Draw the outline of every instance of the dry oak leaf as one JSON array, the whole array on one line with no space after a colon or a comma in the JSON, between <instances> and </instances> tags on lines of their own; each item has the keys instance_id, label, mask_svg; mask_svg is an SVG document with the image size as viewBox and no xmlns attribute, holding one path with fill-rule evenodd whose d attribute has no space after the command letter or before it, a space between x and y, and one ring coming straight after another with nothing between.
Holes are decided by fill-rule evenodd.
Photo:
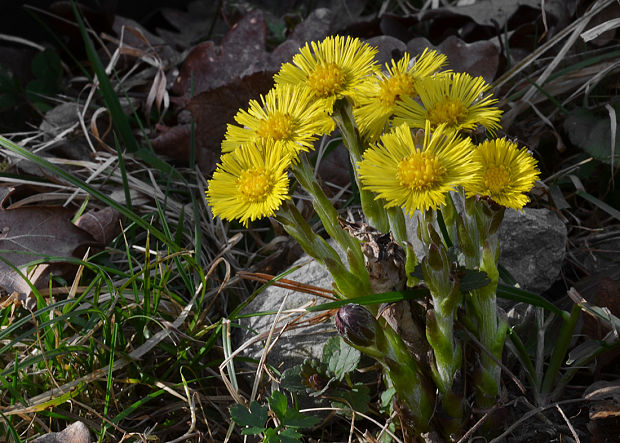
<instances>
[{"instance_id":1,"label":"dry oak leaf","mask_svg":"<svg viewBox=\"0 0 620 443\"><path fill-rule=\"evenodd\" d=\"M74 225L71 220L74 211L67 208L51 206L35 206L10 209L0 208L0 284L8 293L15 291L24 293L24 280L14 268L17 268L24 272L23 268L29 263L48 257L82 257L87 247L98 245L91 235Z\"/></svg>"}]
</instances>

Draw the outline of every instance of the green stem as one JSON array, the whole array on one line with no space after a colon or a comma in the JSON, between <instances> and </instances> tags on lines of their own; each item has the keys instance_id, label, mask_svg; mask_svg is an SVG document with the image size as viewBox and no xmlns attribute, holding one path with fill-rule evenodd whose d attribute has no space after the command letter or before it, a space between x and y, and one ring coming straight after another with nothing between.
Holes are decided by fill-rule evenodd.
<instances>
[{"instance_id":1,"label":"green stem","mask_svg":"<svg viewBox=\"0 0 620 443\"><path fill-rule=\"evenodd\" d=\"M406 346L400 337L389 325L385 324L382 329L388 351L380 362L385 367L387 375L392 380L399 398L405 401L414 417L417 433L422 433L428 431L430 421L433 414L434 404L428 382L423 377L417 364L408 351Z\"/></svg>"},{"instance_id":2,"label":"green stem","mask_svg":"<svg viewBox=\"0 0 620 443\"><path fill-rule=\"evenodd\" d=\"M578 304L574 304L569 319L563 321L550 362L544 377L541 392L544 396L550 393L553 387L553 383L566 356L581 310Z\"/></svg>"},{"instance_id":3,"label":"green stem","mask_svg":"<svg viewBox=\"0 0 620 443\"><path fill-rule=\"evenodd\" d=\"M405 263L405 272L407 280L406 285L409 287L416 286L420 280L412 276L412 274L419 263L414 251L413 246L408 240L404 213L400 207L393 207L386 210L390 227L390 232L393 234L394 238L404 249L406 258Z\"/></svg>"},{"instance_id":4,"label":"green stem","mask_svg":"<svg viewBox=\"0 0 620 443\"><path fill-rule=\"evenodd\" d=\"M513 329L514 328L508 328L507 334L515 348L516 355L524 366L527 374L533 387L538 386L538 382L536 379L536 374L534 366L525 347L525 346L519 337Z\"/></svg>"},{"instance_id":5,"label":"green stem","mask_svg":"<svg viewBox=\"0 0 620 443\"><path fill-rule=\"evenodd\" d=\"M497 268L497 244L490 244L498 241L496 236L485 242L482 251L482 262L479 270L485 271L490 280L489 284L472 292L470 303L478 324L477 335L481 344L500 362L508 325L497 317L496 293L499 276ZM490 407L495 403L500 387L501 366L484 351L480 356L480 367L475 379L478 404L483 407Z\"/></svg>"},{"instance_id":6,"label":"green stem","mask_svg":"<svg viewBox=\"0 0 620 443\"><path fill-rule=\"evenodd\" d=\"M434 361L431 367L431 372L438 389L442 396L441 405L447 416L442 422L448 434L458 432L462 426L464 407L462 394L454 391L452 387L462 368L462 344L456 337L454 333L454 322L462 297L459 287L459 282L452 273L450 260L445 247L438 237L438 242L431 243L428 254L422 261L422 270L425 282L431 294L434 308L427 311L426 322L426 334L427 340L433 351Z\"/></svg>"},{"instance_id":7,"label":"green stem","mask_svg":"<svg viewBox=\"0 0 620 443\"><path fill-rule=\"evenodd\" d=\"M355 181L359 190L362 209L370 225L383 233L387 233L389 228L389 224L385 209L382 201L378 200L374 193L363 189L359 179L357 167L358 162L362 160L362 155L365 149L364 144L357 130L353 116L351 104L345 100L336 102L332 116L342 135L343 141L348 150L354 172Z\"/></svg>"},{"instance_id":8,"label":"green stem","mask_svg":"<svg viewBox=\"0 0 620 443\"><path fill-rule=\"evenodd\" d=\"M370 287L368 279L364 280L363 276L350 272L343 263L337 252L321 237L316 234L291 201L287 200L282 205L274 217L283 227L300 245L305 252L327 268L332 276L341 297L346 298L352 298L370 294Z\"/></svg>"},{"instance_id":9,"label":"green stem","mask_svg":"<svg viewBox=\"0 0 620 443\"><path fill-rule=\"evenodd\" d=\"M384 321L379 322L367 309L359 305L350 304L342 307L336 316L335 323L338 330L346 341L360 351L378 361L384 369L384 373L396 390L397 399L405 405L408 410L406 415L413 419L412 427L415 434L420 434L428 431L430 421L434 412L434 405L433 390L430 383L420 370L417 362L413 359L401 337ZM407 426L406 419L402 425Z\"/></svg>"},{"instance_id":10,"label":"green stem","mask_svg":"<svg viewBox=\"0 0 620 443\"><path fill-rule=\"evenodd\" d=\"M393 207L385 210L389 221L390 231L394 237L394 238L400 245L404 247L407 241L407 237L406 226L403 210L399 207Z\"/></svg>"},{"instance_id":11,"label":"green stem","mask_svg":"<svg viewBox=\"0 0 620 443\"><path fill-rule=\"evenodd\" d=\"M370 282L359 240L353 237L347 232L343 230L338 221L338 213L326 195L314 176L311 165L309 163L306 156L302 155L298 164L293 166L293 172L297 180L300 184L312 197L313 206L323 225L328 234L342 249L346 253L350 269L370 291Z\"/></svg>"}]
</instances>

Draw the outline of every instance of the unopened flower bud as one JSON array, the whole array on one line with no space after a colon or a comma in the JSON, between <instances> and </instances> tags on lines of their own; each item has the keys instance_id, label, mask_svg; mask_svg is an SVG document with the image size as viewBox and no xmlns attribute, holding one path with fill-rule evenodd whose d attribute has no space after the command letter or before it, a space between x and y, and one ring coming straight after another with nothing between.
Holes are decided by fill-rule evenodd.
<instances>
[{"instance_id":1,"label":"unopened flower bud","mask_svg":"<svg viewBox=\"0 0 620 443\"><path fill-rule=\"evenodd\" d=\"M342 337L353 345L365 347L371 346L375 342L376 332L376 319L367 309L360 305L356 304L349 304L340 308L335 317L335 325Z\"/></svg>"}]
</instances>

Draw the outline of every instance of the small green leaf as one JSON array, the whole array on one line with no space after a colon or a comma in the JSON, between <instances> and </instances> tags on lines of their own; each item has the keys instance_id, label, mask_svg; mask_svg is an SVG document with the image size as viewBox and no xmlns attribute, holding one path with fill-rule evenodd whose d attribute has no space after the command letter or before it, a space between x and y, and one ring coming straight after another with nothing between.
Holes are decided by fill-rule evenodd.
<instances>
[{"instance_id":1,"label":"small green leaf","mask_svg":"<svg viewBox=\"0 0 620 443\"><path fill-rule=\"evenodd\" d=\"M281 387L287 390L292 393L299 394L306 394L306 387L303 385L301 375L302 366L295 366L284 371L281 378L280 382Z\"/></svg>"},{"instance_id":2,"label":"small green leaf","mask_svg":"<svg viewBox=\"0 0 620 443\"><path fill-rule=\"evenodd\" d=\"M300 381L302 385L306 387L306 393L308 393L312 396L319 396L329 388L329 384L335 379L328 374L326 365L315 359L311 358L306 358L300 368Z\"/></svg>"},{"instance_id":3,"label":"small green leaf","mask_svg":"<svg viewBox=\"0 0 620 443\"><path fill-rule=\"evenodd\" d=\"M264 432L264 436L263 443L281 443L281 441L280 437L277 433L274 428L269 428Z\"/></svg>"},{"instance_id":4,"label":"small green leaf","mask_svg":"<svg viewBox=\"0 0 620 443\"><path fill-rule=\"evenodd\" d=\"M283 422L287 412L288 407L287 404L287 400L285 395L278 391L273 391L271 396L268 400L271 410L275 413L279 420Z\"/></svg>"},{"instance_id":5,"label":"small green leaf","mask_svg":"<svg viewBox=\"0 0 620 443\"><path fill-rule=\"evenodd\" d=\"M32 60L31 67L33 75L40 79L45 79L54 84L58 81L62 73L61 61L59 55L53 50L47 49L36 54Z\"/></svg>"},{"instance_id":6,"label":"small green leaf","mask_svg":"<svg viewBox=\"0 0 620 443\"><path fill-rule=\"evenodd\" d=\"M357 383L349 390L340 389L332 395L343 400L337 400L332 402L332 406L349 410L351 408L357 412L366 413L369 409L370 398L369 389L367 386L361 383ZM344 413L348 416L350 414Z\"/></svg>"},{"instance_id":7,"label":"small green leaf","mask_svg":"<svg viewBox=\"0 0 620 443\"><path fill-rule=\"evenodd\" d=\"M274 391L268 401L271 409L276 415L281 422L282 426L297 428L304 427L310 427L316 424L319 420L316 418L311 416L307 416L299 412L296 408L288 406L287 399L285 395L278 391Z\"/></svg>"},{"instance_id":8,"label":"small green leaf","mask_svg":"<svg viewBox=\"0 0 620 443\"><path fill-rule=\"evenodd\" d=\"M472 290L481 288L487 286L490 282L490 280L485 272L476 270L466 269L462 269L460 276L460 290L463 292L468 292Z\"/></svg>"},{"instance_id":9,"label":"small green leaf","mask_svg":"<svg viewBox=\"0 0 620 443\"><path fill-rule=\"evenodd\" d=\"M339 336L335 336L330 339L323 348L323 363L327 365L328 371L334 375L338 380L342 380L346 374L354 370L358 365L361 355L360 351L350 346Z\"/></svg>"},{"instance_id":10,"label":"small green leaf","mask_svg":"<svg viewBox=\"0 0 620 443\"><path fill-rule=\"evenodd\" d=\"M289 408L286 412L284 419L282 421L282 425L293 428L308 428L313 426L317 424L320 420L319 418L313 416L309 416L304 414L293 408Z\"/></svg>"},{"instance_id":11,"label":"small green leaf","mask_svg":"<svg viewBox=\"0 0 620 443\"><path fill-rule=\"evenodd\" d=\"M268 418L268 408L259 404L258 402L254 401L250 405L250 409L240 404L234 405L230 410L231 417L235 423L241 426L247 426L248 428L242 430L242 435L249 435L258 434L264 432L266 428L265 425Z\"/></svg>"},{"instance_id":12,"label":"small green leaf","mask_svg":"<svg viewBox=\"0 0 620 443\"><path fill-rule=\"evenodd\" d=\"M394 387L390 387L381 393L380 399L380 403L383 408L387 408L391 403L396 391Z\"/></svg>"},{"instance_id":13,"label":"small green leaf","mask_svg":"<svg viewBox=\"0 0 620 443\"><path fill-rule=\"evenodd\" d=\"M299 443L301 440L302 435L297 432L296 430L292 429L286 429L279 433L280 442L285 443Z\"/></svg>"}]
</instances>

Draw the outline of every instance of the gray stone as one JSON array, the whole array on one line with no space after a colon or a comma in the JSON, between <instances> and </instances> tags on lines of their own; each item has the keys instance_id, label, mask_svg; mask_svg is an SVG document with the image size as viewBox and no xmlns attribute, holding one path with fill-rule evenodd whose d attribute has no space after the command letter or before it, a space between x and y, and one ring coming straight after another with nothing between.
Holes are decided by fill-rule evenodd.
<instances>
[{"instance_id":1,"label":"gray stone","mask_svg":"<svg viewBox=\"0 0 620 443\"><path fill-rule=\"evenodd\" d=\"M83 422L78 421L68 426L62 431L49 433L39 437L32 442L34 443L89 443L91 442L89 430Z\"/></svg>"},{"instance_id":2,"label":"gray stone","mask_svg":"<svg viewBox=\"0 0 620 443\"><path fill-rule=\"evenodd\" d=\"M567 230L564 224L556 214L547 209L524 208L523 213L511 209L506 211L500 230L500 244L501 252L500 263L504 266L523 288L536 293L540 293L550 288L560 275L561 267L566 254Z\"/></svg>"},{"instance_id":3,"label":"gray stone","mask_svg":"<svg viewBox=\"0 0 620 443\"><path fill-rule=\"evenodd\" d=\"M268 355L267 362L282 370L301 364L307 358L312 357L320 359L322 355L323 344L337 333L331 320L324 321L314 324L304 324L307 320L322 314L323 313L306 313L300 321L305 322L301 327L288 329L280 336ZM294 309L313 303L318 304L329 301L322 297L282 288L275 286L271 286L259 294L241 313L246 314L268 311L278 311L284 301L283 310ZM302 266L284 277L297 282L309 284L326 289L332 289L333 280L325 267L316 262L305 254L291 266ZM256 335L270 330L277 315L263 315L239 319L242 329L237 338L238 347ZM265 340L261 340L248 348L244 353L248 357L260 359L264 351ZM277 326L282 326L296 319L303 311L281 319ZM339 250L340 257L346 262L343 252Z\"/></svg>"}]
</instances>

